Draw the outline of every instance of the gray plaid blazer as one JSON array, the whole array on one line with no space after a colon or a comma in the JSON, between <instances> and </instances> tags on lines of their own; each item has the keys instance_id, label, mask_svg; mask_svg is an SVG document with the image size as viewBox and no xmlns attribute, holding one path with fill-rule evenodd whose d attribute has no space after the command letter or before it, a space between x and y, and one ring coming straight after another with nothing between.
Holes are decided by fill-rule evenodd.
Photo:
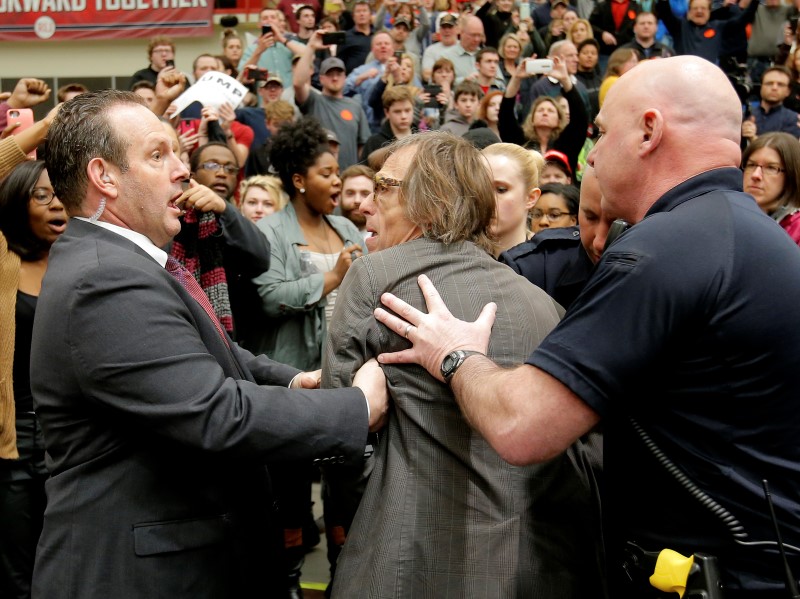
<instances>
[{"instance_id":1,"label":"gray plaid blazer","mask_svg":"<svg viewBox=\"0 0 800 599\"><path fill-rule=\"evenodd\" d=\"M594 491L579 452L573 449L545 464L517 468L503 461L482 437L467 424L449 388L415 365L384 366L392 402L389 421L376 452L374 468L337 566L333 597L350 599L363 597L408 599L427 598L591 598L601 596L597 548L599 543ZM496 301L498 308L488 355L501 366L521 364L559 320L560 307L545 293L471 243L444 244L421 238L358 259L352 266L341 287L331 323L323 366L323 387L349 386L358 367L371 357L407 348L409 342L377 322L372 315L382 292L389 291L425 311L425 303L416 281L419 274L428 274L451 312L460 319L474 320L487 302Z\"/></svg>"}]
</instances>

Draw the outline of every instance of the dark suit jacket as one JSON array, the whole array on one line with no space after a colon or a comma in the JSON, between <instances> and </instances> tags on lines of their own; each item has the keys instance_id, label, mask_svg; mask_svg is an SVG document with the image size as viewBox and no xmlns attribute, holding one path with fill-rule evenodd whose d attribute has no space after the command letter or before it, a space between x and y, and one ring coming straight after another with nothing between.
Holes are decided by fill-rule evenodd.
<instances>
[{"instance_id":1,"label":"dark suit jacket","mask_svg":"<svg viewBox=\"0 0 800 599\"><path fill-rule=\"evenodd\" d=\"M35 372L46 373L32 381L34 400L44 431L50 477L47 483L48 503L34 571L33 596L39 598L79 599L272 597L265 578L271 498L263 461L315 457L325 453L361 457L367 432L366 405L360 390L290 391L285 387L297 370L225 344L205 312L178 283L146 253L126 238L94 225L73 219L64 235L54 245L37 310L31 360ZM264 387L256 383L273 383L284 387Z\"/></svg>"},{"instance_id":2,"label":"dark suit jacket","mask_svg":"<svg viewBox=\"0 0 800 599\"><path fill-rule=\"evenodd\" d=\"M483 599L602 597L595 554L597 525L585 466L572 450L544 464L517 468L506 463L465 420L450 389L415 365L384 366L393 407L375 455L375 465L337 565L334 598L479 597ZM388 290L424 311L426 307L416 280L419 274L429 275L445 303L456 317L472 321L488 301L498 302L498 309L488 353L501 366L519 365L558 321L557 306L546 294L469 242L447 244L420 238L364 257L354 262L341 287L333 315L323 369L323 385L347 386L358 367L371 357L409 347L408 341L377 323L371 313Z\"/></svg>"}]
</instances>

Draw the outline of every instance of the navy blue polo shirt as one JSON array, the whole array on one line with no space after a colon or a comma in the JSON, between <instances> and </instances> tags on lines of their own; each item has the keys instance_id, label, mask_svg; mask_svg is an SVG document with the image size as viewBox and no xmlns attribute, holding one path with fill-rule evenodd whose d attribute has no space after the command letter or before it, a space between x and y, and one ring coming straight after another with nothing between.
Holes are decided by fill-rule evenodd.
<instances>
[{"instance_id":1,"label":"navy blue polo shirt","mask_svg":"<svg viewBox=\"0 0 800 599\"><path fill-rule=\"evenodd\" d=\"M728 167L703 173L670 190L653 205L645 218L608 247L589 282L561 322L527 361L559 379L604 419L609 543L609 567L613 573L621 541L635 540L648 550L671 548L686 554L705 552L719 556L728 588L776 589L783 582L776 550L740 548L724 525L659 464L628 422L633 416L654 442L697 486L738 518L751 541L775 540L760 480L768 478L785 542L800 547L800 249L778 225L760 211L751 197L741 193L742 173Z\"/></svg>"}]
</instances>

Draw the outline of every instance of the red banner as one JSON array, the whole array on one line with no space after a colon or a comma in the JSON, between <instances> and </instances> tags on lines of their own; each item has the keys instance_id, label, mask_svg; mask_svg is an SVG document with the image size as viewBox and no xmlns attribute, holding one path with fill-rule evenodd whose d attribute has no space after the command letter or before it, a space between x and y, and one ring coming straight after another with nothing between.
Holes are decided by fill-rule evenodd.
<instances>
[{"instance_id":1,"label":"red banner","mask_svg":"<svg viewBox=\"0 0 800 599\"><path fill-rule=\"evenodd\" d=\"M0 0L0 40L13 41L132 38L160 35L179 36L205 36L213 33L213 0Z\"/></svg>"}]
</instances>

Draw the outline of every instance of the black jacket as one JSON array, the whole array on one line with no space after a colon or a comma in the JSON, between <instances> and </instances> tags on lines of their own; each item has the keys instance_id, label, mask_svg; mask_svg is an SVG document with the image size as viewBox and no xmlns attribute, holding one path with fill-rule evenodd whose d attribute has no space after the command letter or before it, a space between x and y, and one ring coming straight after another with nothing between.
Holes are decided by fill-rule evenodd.
<instances>
[{"instance_id":1,"label":"black jacket","mask_svg":"<svg viewBox=\"0 0 800 599\"><path fill-rule=\"evenodd\" d=\"M498 259L547 293L567 310L580 293L590 277L594 267L580 242L579 229L576 225L571 227L549 229L538 233L529 240L502 253Z\"/></svg>"}]
</instances>

